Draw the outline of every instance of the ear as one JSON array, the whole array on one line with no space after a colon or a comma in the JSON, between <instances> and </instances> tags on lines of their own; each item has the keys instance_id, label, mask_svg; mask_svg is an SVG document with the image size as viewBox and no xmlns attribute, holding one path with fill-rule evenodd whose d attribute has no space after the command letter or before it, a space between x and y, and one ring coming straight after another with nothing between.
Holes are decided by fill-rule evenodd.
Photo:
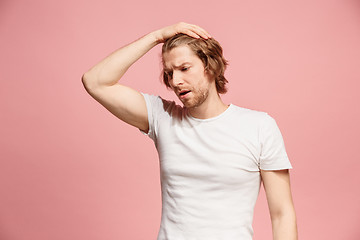
<instances>
[{"instance_id":1,"label":"ear","mask_svg":"<svg viewBox=\"0 0 360 240\"><path fill-rule=\"evenodd\" d=\"M205 67L204 70L204 74L207 75L211 75L209 70L208 67Z\"/></svg>"}]
</instances>

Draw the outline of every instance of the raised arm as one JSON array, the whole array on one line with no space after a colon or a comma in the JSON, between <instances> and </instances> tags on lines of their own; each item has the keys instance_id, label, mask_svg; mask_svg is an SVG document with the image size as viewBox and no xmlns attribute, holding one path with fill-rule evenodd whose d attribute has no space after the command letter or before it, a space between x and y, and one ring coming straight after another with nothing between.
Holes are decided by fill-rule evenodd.
<instances>
[{"instance_id":1,"label":"raised arm","mask_svg":"<svg viewBox=\"0 0 360 240\"><path fill-rule=\"evenodd\" d=\"M147 112L145 101L142 95L137 91L128 87L118 83L118 82L130 66L156 45L163 42L167 39L178 33L184 33L196 38L202 37L207 39L210 35L205 30L195 25L180 22L180 23L169 26L149 33L137 40L115 51L95 65L82 76L82 82L85 88L90 95L112 113L120 119L127 123L147 132L149 127L148 125Z\"/></svg>"},{"instance_id":2,"label":"raised arm","mask_svg":"<svg viewBox=\"0 0 360 240\"><path fill-rule=\"evenodd\" d=\"M297 240L298 238L296 218L295 210L293 204L290 183L289 169L279 170L269 171L261 170L261 175L265 190L270 213L272 225L273 236L273 240Z\"/></svg>"}]
</instances>

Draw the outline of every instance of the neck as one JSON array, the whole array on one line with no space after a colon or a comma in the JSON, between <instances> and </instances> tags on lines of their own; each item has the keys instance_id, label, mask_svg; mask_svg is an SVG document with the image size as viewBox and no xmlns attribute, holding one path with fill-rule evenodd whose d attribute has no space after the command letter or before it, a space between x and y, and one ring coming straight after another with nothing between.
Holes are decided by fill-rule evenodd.
<instances>
[{"instance_id":1,"label":"neck","mask_svg":"<svg viewBox=\"0 0 360 240\"><path fill-rule=\"evenodd\" d=\"M191 116L197 118L201 119L205 119L215 117L219 115L225 111L228 107L222 100L217 92L216 92L212 94L210 93L206 100L199 106L193 108L189 108L189 112Z\"/></svg>"}]
</instances>

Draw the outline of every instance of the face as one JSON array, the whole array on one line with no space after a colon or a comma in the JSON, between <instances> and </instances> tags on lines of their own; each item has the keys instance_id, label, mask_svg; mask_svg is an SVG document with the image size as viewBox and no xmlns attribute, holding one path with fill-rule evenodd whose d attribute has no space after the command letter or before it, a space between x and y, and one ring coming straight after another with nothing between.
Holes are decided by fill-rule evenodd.
<instances>
[{"instance_id":1,"label":"face","mask_svg":"<svg viewBox=\"0 0 360 240\"><path fill-rule=\"evenodd\" d=\"M200 106L208 98L211 88L215 86L214 83L204 69L204 65L200 58L196 55L193 52L186 44L175 48L163 54L164 70L168 77L170 87L173 90L185 107L190 108L195 108Z\"/></svg>"}]
</instances>

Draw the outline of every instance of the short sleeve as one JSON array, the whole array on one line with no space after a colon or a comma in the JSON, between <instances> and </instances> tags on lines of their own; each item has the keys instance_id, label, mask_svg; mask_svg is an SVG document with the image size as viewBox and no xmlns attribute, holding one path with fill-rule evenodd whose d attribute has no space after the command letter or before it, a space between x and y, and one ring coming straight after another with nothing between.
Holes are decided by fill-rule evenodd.
<instances>
[{"instance_id":1,"label":"short sleeve","mask_svg":"<svg viewBox=\"0 0 360 240\"><path fill-rule=\"evenodd\" d=\"M275 119L266 113L265 118L262 123L260 130L261 153L260 154L260 169L268 170L292 169L292 166L287 155L283 138L279 128L276 123Z\"/></svg>"},{"instance_id":2,"label":"short sleeve","mask_svg":"<svg viewBox=\"0 0 360 240\"><path fill-rule=\"evenodd\" d=\"M145 135L149 136L152 140L156 141L156 135L158 123L158 117L160 113L161 109L163 109L163 102L161 98L159 96L151 95L145 93L141 93L144 97L146 103L148 120L149 126L149 130L147 133L141 130L140 131Z\"/></svg>"}]
</instances>

